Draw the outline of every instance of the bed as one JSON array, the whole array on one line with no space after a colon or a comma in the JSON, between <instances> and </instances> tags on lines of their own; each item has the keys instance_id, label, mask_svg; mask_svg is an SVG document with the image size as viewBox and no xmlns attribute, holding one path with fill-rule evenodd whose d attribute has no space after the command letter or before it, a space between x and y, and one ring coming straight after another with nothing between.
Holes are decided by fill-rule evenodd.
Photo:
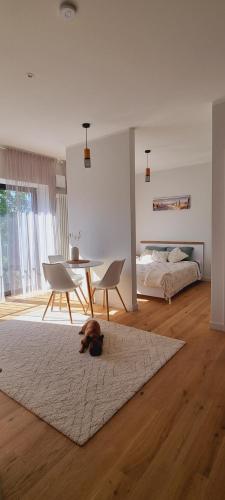
<instances>
[{"instance_id":1,"label":"bed","mask_svg":"<svg viewBox=\"0 0 225 500\"><path fill-rule=\"evenodd\" d=\"M204 271L204 242L186 242L146 241L141 241L140 251L141 249L140 255L136 257L137 280L137 294L146 296L163 298L171 304L172 297L189 285L197 281L201 281ZM146 251L146 248L150 248L153 247L159 251L164 250L170 251L175 248L190 250L190 256L188 259L173 263L173 262L146 262L143 256Z\"/></svg>"}]
</instances>

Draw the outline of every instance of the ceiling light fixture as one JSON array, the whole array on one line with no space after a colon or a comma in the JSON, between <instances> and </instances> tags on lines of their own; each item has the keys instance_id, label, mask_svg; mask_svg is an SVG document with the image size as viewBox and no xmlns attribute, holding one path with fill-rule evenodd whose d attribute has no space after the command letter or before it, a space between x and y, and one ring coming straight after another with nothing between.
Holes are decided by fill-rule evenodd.
<instances>
[{"instance_id":1,"label":"ceiling light fixture","mask_svg":"<svg viewBox=\"0 0 225 500\"><path fill-rule=\"evenodd\" d=\"M70 2L65 1L60 4L60 12L63 17L67 20L69 20L75 16L77 9L77 7L71 2Z\"/></svg>"},{"instance_id":2,"label":"ceiling light fixture","mask_svg":"<svg viewBox=\"0 0 225 500\"><path fill-rule=\"evenodd\" d=\"M91 167L90 150L87 146L87 129L90 128L90 123L84 123L83 122L82 127L86 129L86 147L84 149L84 164L85 168L89 168Z\"/></svg>"},{"instance_id":3,"label":"ceiling light fixture","mask_svg":"<svg viewBox=\"0 0 225 500\"><path fill-rule=\"evenodd\" d=\"M145 172L145 182L150 182L150 172L149 161L148 156L151 152L151 150L145 150L145 152L147 156L147 164Z\"/></svg>"}]
</instances>

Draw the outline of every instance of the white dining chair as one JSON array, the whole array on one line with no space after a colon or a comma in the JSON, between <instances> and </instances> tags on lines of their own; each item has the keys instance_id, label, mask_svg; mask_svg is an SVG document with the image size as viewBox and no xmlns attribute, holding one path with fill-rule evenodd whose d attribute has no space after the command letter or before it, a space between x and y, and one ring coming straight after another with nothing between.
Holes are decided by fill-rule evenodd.
<instances>
[{"instance_id":1,"label":"white dining chair","mask_svg":"<svg viewBox=\"0 0 225 500\"><path fill-rule=\"evenodd\" d=\"M125 310L127 313L127 309L120 293L118 287L120 280L121 273L124 265L125 259L122 260L117 260L112 262L102 279L92 283L93 290L92 295L92 299L97 290L103 290L106 298L107 314L107 318L109 322L109 309L108 290L116 290L122 303Z\"/></svg>"},{"instance_id":2,"label":"white dining chair","mask_svg":"<svg viewBox=\"0 0 225 500\"><path fill-rule=\"evenodd\" d=\"M63 264L59 263L49 264L51 263L42 263L43 268L44 276L46 280L49 284L52 291L47 305L43 315L42 320L44 320L46 314L49 306L50 306L51 302L54 303L55 294L59 293L62 297L63 292L64 294L65 292L69 312L70 320L72 324L72 317L70 304L69 293L74 291L78 299L82 306L84 313L86 313L84 306L78 294L76 289L79 285L76 285L67 271Z\"/></svg>"},{"instance_id":3,"label":"white dining chair","mask_svg":"<svg viewBox=\"0 0 225 500\"><path fill-rule=\"evenodd\" d=\"M77 273L71 269L67 269L67 271L70 276L74 282L76 286L79 290L86 304L88 304L88 302L86 298L82 289L83 276ZM60 263L65 262L65 258L61 254L58 254L54 255L49 255L48 257L49 261L51 264L56 263ZM60 309L61 311L62 296L60 298ZM52 303L51 309L53 309L54 304L54 300ZM79 253L78 256L79 258Z\"/></svg>"}]
</instances>

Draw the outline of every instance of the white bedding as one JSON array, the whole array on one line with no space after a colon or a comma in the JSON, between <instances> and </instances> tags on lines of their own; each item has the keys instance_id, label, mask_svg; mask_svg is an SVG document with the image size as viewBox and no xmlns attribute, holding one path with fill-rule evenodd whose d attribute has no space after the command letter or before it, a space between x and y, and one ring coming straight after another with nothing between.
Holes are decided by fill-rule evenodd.
<instances>
[{"instance_id":1,"label":"white bedding","mask_svg":"<svg viewBox=\"0 0 225 500\"><path fill-rule=\"evenodd\" d=\"M165 298L170 298L177 292L189 284L201 279L198 263L191 261L183 261L176 263L167 262L163 263L153 262L146 264L142 263L141 259L137 258L137 280L141 287L157 288L162 290Z\"/></svg>"}]
</instances>

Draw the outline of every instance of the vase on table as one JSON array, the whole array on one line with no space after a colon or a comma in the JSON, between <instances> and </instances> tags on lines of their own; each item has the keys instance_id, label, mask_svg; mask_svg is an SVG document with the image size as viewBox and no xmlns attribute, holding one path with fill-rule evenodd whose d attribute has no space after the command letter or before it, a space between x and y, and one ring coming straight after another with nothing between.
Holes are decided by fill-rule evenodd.
<instances>
[{"instance_id":1,"label":"vase on table","mask_svg":"<svg viewBox=\"0 0 225 500\"><path fill-rule=\"evenodd\" d=\"M77 247L72 247L71 250L71 260L79 260L79 248Z\"/></svg>"}]
</instances>

